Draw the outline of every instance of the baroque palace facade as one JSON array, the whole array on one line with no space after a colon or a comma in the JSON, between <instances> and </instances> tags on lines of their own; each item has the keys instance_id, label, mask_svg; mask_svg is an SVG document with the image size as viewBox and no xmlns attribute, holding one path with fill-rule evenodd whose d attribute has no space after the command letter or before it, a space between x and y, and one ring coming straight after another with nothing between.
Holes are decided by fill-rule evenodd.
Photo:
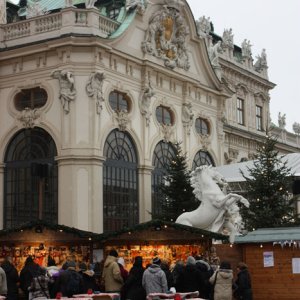
<instances>
[{"instance_id":1,"label":"baroque palace facade","mask_svg":"<svg viewBox=\"0 0 300 300\"><path fill-rule=\"evenodd\" d=\"M214 33L209 19L202 17L196 22L186 1L176 0L127 1L123 0L85 1L42 0L20 1L20 6L0 0L2 6L0 20L0 228L11 228L28 221L40 219L95 232L110 231L151 219L151 212L159 212L161 199L157 190L164 173L174 154L172 143L179 142L187 155L190 170L202 164L221 165L251 159L269 124L269 92L275 85L268 80L265 49L254 63L249 42L245 40L241 47L234 44L231 30L225 30L222 37ZM299 151L298 136L284 131L284 119L281 124L273 128L279 135L279 148L282 153Z\"/></svg>"}]
</instances>

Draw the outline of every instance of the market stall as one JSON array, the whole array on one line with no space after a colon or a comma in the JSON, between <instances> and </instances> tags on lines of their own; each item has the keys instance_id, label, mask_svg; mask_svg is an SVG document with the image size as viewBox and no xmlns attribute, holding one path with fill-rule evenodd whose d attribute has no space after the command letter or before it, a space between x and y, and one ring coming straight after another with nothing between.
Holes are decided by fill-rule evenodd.
<instances>
[{"instance_id":1,"label":"market stall","mask_svg":"<svg viewBox=\"0 0 300 300\"><path fill-rule=\"evenodd\" d=\"M19 272L23 266L26 259L29 255L33 256L36 262L42 266L47 266L49 258L54 259L56 266L61 266L66 260L70 258L74 259L78 262L91 262L92 252L92 241L97 235L92 233L61 225L55 225L47 223L43 221L36 221L24 225L17 228L0 231L0 257L12 257L14 265L15 265Z\"/></svg>"},{"instance_id":2,"label":"market stall","mask_svg":"<svg viewBox=\"0 0 300 300\"><path fill-rule=\"evenodd\" d=\"M146 223L139 224L132 228L124 229L118 232L101 234L95 239L99 241L94 243L94 257L98 250L101 254L102 248L104 251L104 256L113 248L117 250L120 257L124 258L126 266L129 270L136 256L142 256L144 261L145 266L150 263L153 257L158 256L163 260L171 264L179 260L185 260L190 255L194 256L199 255L204 257L209 260L211 247L212 243L212 239L223 240L227 240L226 236L192 227L175 223L153 220Z\"/></svg>"}]
</instances>

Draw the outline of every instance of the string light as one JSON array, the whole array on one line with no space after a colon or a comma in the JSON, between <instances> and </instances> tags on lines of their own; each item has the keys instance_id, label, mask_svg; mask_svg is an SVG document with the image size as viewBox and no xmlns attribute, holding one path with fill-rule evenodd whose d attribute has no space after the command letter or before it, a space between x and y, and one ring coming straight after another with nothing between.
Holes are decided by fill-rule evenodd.
<instances>
[{"instance_id":1,"label":"string light","mask_svg":"<svg viewBox=\"0 0 300 300\"><path fill-rule=\"evenodd\" d=\"M263 246L264 245L260 244L260 248L263 248Z\"/></svg>"}]
</instances>

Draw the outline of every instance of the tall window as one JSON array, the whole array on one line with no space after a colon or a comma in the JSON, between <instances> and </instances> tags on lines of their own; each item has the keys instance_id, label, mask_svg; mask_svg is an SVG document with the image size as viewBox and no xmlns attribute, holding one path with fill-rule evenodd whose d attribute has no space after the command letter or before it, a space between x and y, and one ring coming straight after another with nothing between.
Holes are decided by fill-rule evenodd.
<instances>
[{"instance_id":1,"label":"tall window","mask_svg":"<svg viewBox=\"0 0 300 300\"><path fill-rule=\"evenodd\" d=\"M262 131L262 107L257 105L256 106L256 128L258 131Z\"/></svg>"},{"instance_id":2,"label":"tall window","mask_svg":"<svg viewBox=\"0 0 300 300\"><path fill-rule=\"evenodd\" d=\"M244 114L244 100L239 98L237 100L237 120L238 124L243 125L245 125Z\"/></svg>"},{"instance_id":3,"label":"tall window","mask_svg":"<svg viewBox=\"0 0 300 300\"><path fill-rule=\"evenodd\" d=\"M160 124L167 125L172 125L173 123L173 116L171 111L168 107L162 106L158 106L156 109L156 116L157 120Z\"/></svg>"},{"instance_id":4,"label":"tall window","mask_svg":"<svg viewBox=\"0 0 300 300\"><path fill-rule=\"evenodd\" d=\"M195 125L197 133L201 134L202 135L208 135L210 132L209 128L209 124L207 120L202 118L197 118L195 122Z\"/></svg>"},{"instance_id":5,"label":"tall window","mask_svg":"<svg viewBox=\"0 0 300 300\"><path fill-rule=\"evenodd\" d=\"M192 169L196 169L194 168L204 165L210 165L215 166L215 164L210 154L206 151L201 150L199 151L198 151L194 158L193 162Z\"/></svg>"},{"instance_id":6,"label":"tall window","mask_svg":"<svg viewBox=\"0 0 300 300\"><path fill-rule=\"evenodd\" d=\"M47 101L47 94L45 90L39 87L34 88L30 89L25 89L21 90L18 94L17 93L14 99L14 103L17 110L21 111L25 109L26 108L34 109L35 108L39 108L45 105Z\"/></svg>"},{"instance_id":7,"label":"tall window","mask_svg":"<svg viewBox=\"0 0 300 300\"><path fill-rule=\"evenodd\" d=\"M170 143L160 141L155 148L153 158L153 163L154 169L152 173L152 213L155 217L161 213L161 205L163 196L160 191L160 185L163 183L164 177L167 173L167 170L175 156L175 151L174 146Z\"/></svg>"},{"instance_id":8,"label":"tall window","mask_svg":"<svg viewBox=\"0 0 300 300\"><path fill-rule=\"evenodd\" d=\"M117 130L112 131L105 142L104 153L106 160L104 164L103 175L104 191L103 199L104 228L104 232L113 231L132 226L139 222L138 188L138 160L136 150L131 138L127 133Z\"/></svg>"},{"instance_id":9,"label":"tall window","mask_svg":"<svg viewBox=\"0 0 300 300\"><path fill-rule=\"evenodd\" d=\"M23 223L38 219L42 219L52 223L57 223L58 213L58 198L57 187L58 181L57 168L57 164L54 159L57 154L55 143L52 138L47 132L40 128L34 128L32 129L25 129L20 131L13 137L8 146L5 158L4 191L4 228L12 228L18 226Z\"/></svg>"}]
</instances>

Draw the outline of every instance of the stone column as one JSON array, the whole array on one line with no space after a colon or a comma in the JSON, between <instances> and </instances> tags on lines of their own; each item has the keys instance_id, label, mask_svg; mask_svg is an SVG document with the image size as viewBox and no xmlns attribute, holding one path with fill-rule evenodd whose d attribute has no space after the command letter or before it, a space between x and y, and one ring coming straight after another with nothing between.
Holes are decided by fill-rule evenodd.
<instances>
[{"instance_id":1,"label":"stone column","mask_svg":"<svg viewBox=\"0 0 300 300\"><path fill-rule=\"evenodd\" d=\"M140 223L145 222L151 220L151 216L148 212L152 212L152 172L154 168L153 166L145 166L145 165L140 167L138 171L139 177L139 219Z\"/></svg>"},{"instance_id":2,"label":"stone column","mask_svg":"<svg viewBox=\"0 0 300 300\"><path fill-rule=\"evenodd\" d=\"M0 25L2 24L6 24L7 22L6 7L6 0L0 0Z\"/></svg>"},{"instance_id":3,"label":"stone column","mask_svg":"<svg viewBox=\"0 0 300 300\"><path fill-rule=\"evenodd\" d=\"M0 208L0 229L3 229L4 222L3 218L4 204L4 164L1 164L0 162L0 197L1 201Z\"/></svg>"},{"instance_id":4,"label":"stone column","mask_svg":"<svg viewBox=\"0 0 300 300\"><path fill-rule=\"evenodd\" d=\"M102 173L103 167L103 158L95 156L73 155L57 157L58 165L58 223L84 230L98 233L103 232L103 177Z\"/></svg>"}]
</instances>

